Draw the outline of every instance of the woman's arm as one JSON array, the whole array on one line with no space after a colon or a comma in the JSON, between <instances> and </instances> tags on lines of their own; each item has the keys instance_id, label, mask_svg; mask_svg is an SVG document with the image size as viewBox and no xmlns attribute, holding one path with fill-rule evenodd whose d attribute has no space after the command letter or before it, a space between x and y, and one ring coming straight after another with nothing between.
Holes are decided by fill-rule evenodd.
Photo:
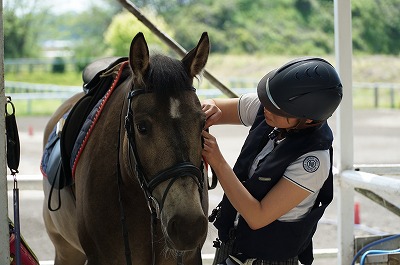
<instances>
[{"instance_id":1,"label":"woman's arm","mask_svg":"<svg viewBox=\"0 0 400 265\"><path fill-rule=\"evenodd\" d=\"M238 179L232 169L221 154L215 138L207 132L203 132L203 136L205 140L204 144L203 155L214 170L226 195L232 204L245 220L252 229L259 229L269 224L288 212L303 201L310 193L310 192L298 186L283 177L260 202L251 195Z\"/></svg>"},{"instance_id":2,"label":"woman's arm","mask_svg":"<svg viewBox=\"0 0 400 265\"><path fill-rule=\"evenodd\" d=\"M205 128L212 126L210 125L223 124L241 124L238 112L238 108L239 98L218 98L214 99L207 99L202 101L202 109L206 115L206 123Z\"/></svg>"}]
</instances>

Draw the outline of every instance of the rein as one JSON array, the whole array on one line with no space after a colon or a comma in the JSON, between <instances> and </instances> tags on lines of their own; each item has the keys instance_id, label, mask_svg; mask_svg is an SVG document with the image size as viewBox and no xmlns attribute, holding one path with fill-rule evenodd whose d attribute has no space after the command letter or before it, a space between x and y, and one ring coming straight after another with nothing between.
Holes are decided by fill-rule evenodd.
<instances>
[{"instance_id":1,"label":"rein","mask_svg":"<svg viewBox=\"0 0 400 265\"><path fill-rule=\"evenodd\" d=\"M127 97L128 101L128 107L124 122L125 122L124 126L127 134L130 152L128 152L130 167L135 174L146 198L147 204L151 214L152 255L152 264L155 265L155 249L154 245L155 241L155 228L157 223L157 219L160 219L166 197L170 189L175 182L175 181L184 176L190 176L198 186L201 197L204 183L203 165L203 161L201 165L201 169L189 162L182 162L164 170L150 180L146 177L141 163L139 158L137 149L135 144L133 115L134 115L131 104L134 97L145 93L152 93L142 89L130 90ZM122 179L120 165L120 159L119 155L121 146L121 127L120 125L118 136L119 137L118 141L117 164L118 188L120 209L122 229L124 242L126 263L128 265L132 265L131 253L129 243L129 238L121 194ZM170 180L160 202L151 194L158 185L168 180ZM178 251L177 258L177 265L183 265L183 253ZM123 103L120 115L122 118ZM195 91L195 88L190 88L191 91ZM131 161L135 162L133 167Z\"/></svg>"}]
</instances>

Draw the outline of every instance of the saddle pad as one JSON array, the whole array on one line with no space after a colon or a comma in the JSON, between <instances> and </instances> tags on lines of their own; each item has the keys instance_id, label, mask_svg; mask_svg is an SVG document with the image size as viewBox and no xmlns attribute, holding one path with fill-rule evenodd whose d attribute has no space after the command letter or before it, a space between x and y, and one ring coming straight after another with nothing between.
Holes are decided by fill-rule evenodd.
<instances>
[{"instance_id":1,"label":"saddle pad","mask_svg":"<svg viewBox=\"0 0 400 265\"><path fill-rule=\"evenodd\" d=\"M40 168L43 176L48 179L49 183L56 189L61 189L66 186L72 185L72 179L65 176L61 162L60 141L59 134L58 136L56 131L57 127L57 124L53 129L49 136L48 141L44 149L41 161ZM66 119L69 113L69 112L63 115L63 119Z\"/></svg>"},{"instance_id":2,"label":"saddle pad","mask_svg":"<svg viewBox=\"0 0 400 265\"><path fill-rule=\"evenodd\" d=\"M54 128L49 136L48 141L45 147L42 157L40 167L40 169L44 177L45 176L47 179L47 170L49 158L53 150L56 143L59 139L59 138L56 133L56 127L54 127Z\"/></svg>"}]
</instances>

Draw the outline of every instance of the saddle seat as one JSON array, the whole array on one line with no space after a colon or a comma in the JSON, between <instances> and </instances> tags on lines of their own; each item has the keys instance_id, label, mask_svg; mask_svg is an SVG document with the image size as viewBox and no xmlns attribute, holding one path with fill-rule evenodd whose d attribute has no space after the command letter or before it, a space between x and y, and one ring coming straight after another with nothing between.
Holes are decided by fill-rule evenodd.
<instances>
[{"instance_id":1,"label":"saddle seat","mask_svg":"<svg viewBox=\"0 0 400 265\"><path fill-rule=\"evenodd\" d=\"M83 88L83 89L86 94L90 91L89 90L93 88L98 81L99 76L101 75L108 70L112 69L113 67L123 61L127 60L127 58L123 57L105 57L107 58L102 58L92 62L86 66L82 72Z\"/></svg>"}]
</instances>

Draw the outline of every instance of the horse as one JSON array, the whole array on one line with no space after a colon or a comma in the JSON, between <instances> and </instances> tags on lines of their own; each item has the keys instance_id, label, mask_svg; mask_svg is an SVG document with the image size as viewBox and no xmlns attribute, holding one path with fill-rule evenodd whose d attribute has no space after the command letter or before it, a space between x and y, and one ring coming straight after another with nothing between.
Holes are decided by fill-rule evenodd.
<instances>
[{"instance_id":1,"label":"horse","mask_svg":"<svg viewBox=\"0 0 400 265\"><path fill-rule=\"evenodd\" d=\"M201 250L206 238L208 226L208 198L207 179L201 154L202 148L201 133L206 120L193 85L194 80L200 78L208 59L210 48L208 34L204 31L197 45L180 60L161 54L150 54L144 35L140 32L132 39L128 59L110 70L113 76L121 75L127 77L120 83L112 82L115 86L104 104L100 104L103 110L92 119L97 122L90 125L90 136L86 136L72 170L74 178L73 183L58 190L58 196L51 196L52 188L47 178L43 178L44 201L43 218L47 233L55 249L55 265L111 265L115 264L162 265L182 264L189 265L202 265ZM85 93L81 92L67 100L53 114L45 128L43 148L59 120L84 97ZM57 203L62 202L58 210L49 210L49 204Z\"/></svg>"}]
</instances>

